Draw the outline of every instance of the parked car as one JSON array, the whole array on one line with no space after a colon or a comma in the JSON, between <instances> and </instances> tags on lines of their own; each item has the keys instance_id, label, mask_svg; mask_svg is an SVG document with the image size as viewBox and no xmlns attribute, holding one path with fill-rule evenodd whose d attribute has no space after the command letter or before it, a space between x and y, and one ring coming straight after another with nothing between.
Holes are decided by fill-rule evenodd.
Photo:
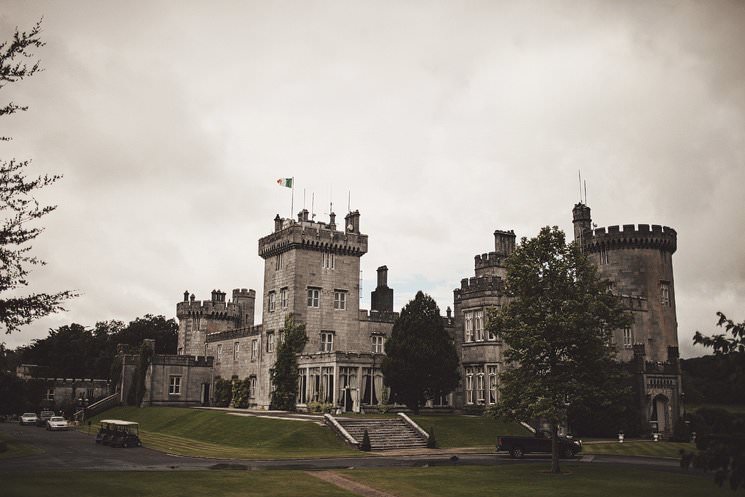
<instances>
[{"instance_id":1,"label":"parked car","mask_svg":"<svg viewBox=\"0 0 745 497\"><path fill-rule=\"evenodd\" d=\"M532 437L510 436L501 436L497 438L497 451L505 451L509 452L512 458L521 458L528 453L552 453L552 445L551 434L546 431L536 431ZM573 457L582 450L582 441L569 436L559 436L559 453L561 457L568 458Z\"/></svg>"},{"instance_id":2,"label":"parked car","mask_svg":"<svg viewBox=\"0 0 745 497\"><path fill-rule=\"evenodd\" d=\"M64 417L58 416L54 416L47 421L47 430L54 431L63 431L71 429L71 426Z\"/></svg>"},{"instance_id":3,"label":"parked car","mask_svg":"<svg viewBox=\"0 0 745 497\"><path fill-rule=\"evenodd\" d=\"M46 427L49 420L50 419L55 416L55 412L48 410L42 410L39 415L36 422L36 426L41 427Z\"/></svg>"},{"instance_id":4,"label":"parked car","mask_svg":"<svg viewBox=\"0 0 745 497\"><path fill-rule=\"evenodd\" d=\"M21 415L20 420L20 425L34 425L37 423L38 419L36 413L31 412L29 413L25 413Z\"/></svg>"}]
</instances>

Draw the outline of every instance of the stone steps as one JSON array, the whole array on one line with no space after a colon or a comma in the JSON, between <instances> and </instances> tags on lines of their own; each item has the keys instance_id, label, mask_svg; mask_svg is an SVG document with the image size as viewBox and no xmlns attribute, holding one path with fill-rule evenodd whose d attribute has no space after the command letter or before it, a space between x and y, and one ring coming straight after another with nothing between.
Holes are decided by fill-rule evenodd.
<instances>
[{"instance_id":1,"label":"stone steps","mask_svg":"<svg viewBox=\"0 0 745 497\"><path fill-rule=\"evenodd\" d=\"M384 450L418 448L424 448L427 444L427 438L402 418L369 419L361 418L347 418L339 417L335 420L360 444L364 436L364 431L367 430L372 450Z\"/></svg>"}]
</instances>

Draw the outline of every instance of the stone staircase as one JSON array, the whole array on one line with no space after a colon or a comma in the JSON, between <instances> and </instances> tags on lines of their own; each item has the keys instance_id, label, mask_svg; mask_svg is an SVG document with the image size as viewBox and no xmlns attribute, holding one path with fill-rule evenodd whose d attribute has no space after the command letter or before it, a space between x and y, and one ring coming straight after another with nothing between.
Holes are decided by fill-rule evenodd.
<instances>
[{"instance_id":1,"label":"stone staircase","mask_svg":"<svg viewBox=\"0 0 745 497\"><path fill-rule=\"evenodd\" d=\"M334 417L325 415L326 424L337 431L350 444L359 447L363 439L365 429L367 429L372 451L400 449L426 448L428 435L417 425L406 416L398 416L394 418L356 418Z\"/></svg>"}]
</instances>

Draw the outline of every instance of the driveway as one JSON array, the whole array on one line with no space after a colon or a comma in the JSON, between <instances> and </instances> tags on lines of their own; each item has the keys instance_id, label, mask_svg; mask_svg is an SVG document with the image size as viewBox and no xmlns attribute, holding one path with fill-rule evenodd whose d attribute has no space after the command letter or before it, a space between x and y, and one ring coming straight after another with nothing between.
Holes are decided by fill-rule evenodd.
<instances>
[{"instance_id":1,"label":"driveway","mask_svg":"<svg viewBox=\"0 0 745 497\"><path fill-rule=\"evenodd\" d=\"M447 465L485 465L547 462L547 456L533 456L516 462L505 455L470 453L428 453L424 450L417 454L397 454L381 455L377 453L374 457L348 458L343 457L282 460L224 460L171 455L145 448L114 448L96 444L93 436L76 431L52 432L32 426L21 426L16 423L0 423L0 433L3 437L32 445L45 452L17 458L0 459L0 472L11 471L96 470L123 471L147 471L229 469L253 470L258 469L335 469L353 467L399 467ZM617 464L640 464L674 468L678 466L677 461L647 458L600 456L588 456L584 458L562 464L576 464L580 462L607 462Z\"/></svg>"}]
</instances>

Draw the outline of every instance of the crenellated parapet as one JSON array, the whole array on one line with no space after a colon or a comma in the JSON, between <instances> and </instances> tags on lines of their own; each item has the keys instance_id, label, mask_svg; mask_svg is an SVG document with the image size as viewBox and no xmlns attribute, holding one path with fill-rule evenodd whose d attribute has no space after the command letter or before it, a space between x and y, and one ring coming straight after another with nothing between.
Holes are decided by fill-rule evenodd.
<instances>
[{"instance_id":1,"label":"crenellated parapet","mask_svg":"<svg viewBox=\"0 0 745 497\"><path fill-rule=\"evenodd\" d=\"M503 255L496 252L490 252L474 256L474 265L476 270L482 269L490 267L503 267L506 257Z\"/></svg>"},{"instance_id":2,"label":"crenellated parapet","mask_svg":"<svg viewBox=\"0 0 745 497\"><path fill-rule=\"evenodd\" d=\"M182 355L168 355L154 354L151 360L151 365L176 366L199 367L213 367L213 357ZM136 358L139 356L129 356Z\"/></svg>"},{"instance_id":3,"label":"crenellated parapet","mask_svg":"<svg viewBox=\"0 0 745 497\"><path fill-rule=\"evenodd\" d=\"M354 231L338 231L328 224L322 222L283 220L281 229L261 238L258 245L258 254L265 259L295 249L315 250L343 255L352 255L361 256L368 251L368 236Z\"/></svg>"},{"instance_id":4,"label":"crenellated parapet","mask_svg":"<svg viewBox=\"0 0 745 497\"><path fill-rule=\"evenodd\" d=\"M236 320L241 318L241 309L237 304L230 302L199 301L177 302L177 317L180 319L192 318L199 317L199 318L206 317L218 320Z\"/></svg>"},{"instance_id":5,"label":"crenellated parapet","mask_svg":"<svg viewBox=\"0 0 745 497\"><path fill-rule=\"evenodd\" d=\"M473 297L485 293L496 294L500 296L504 294L505 289L504 280L497 276L487 276L483 277L477 277L465 278L461 280L461 287L454 290L454 297L456 301Z\"/></svg>"},{"instance_id":6,"label":"crenellated parapet","mask_svg":"<svg viewBox=\"0 0 745 497\"><path fill-rule=\"evenodd\" d=\"M362 309L359 312L359 320L362 321L378 322L387 323L392 323L398 318L399 314L398 312L380 311L373 309L369 311Z\"/></svg>"},{"instance_id":7,"label":"crenellated parapet","mask_svg":"<svg viewBox=\"0 0 745 497\"><path fill-rule=\"evenodd\" d=\"M591 253L606 250L629 248L652 248L674 253L677 247L677 232L672 228L666 226L643 224L636 225L631 224L621 226L610 226L606 228L597 228L593 230L586 230L582 232L581 242L584 250Z\"/></svg>"},{"instance_id":8,"label":"crenellated parapet","mask_svg":"<svg viewBox=\"0 0 745 497\"><path fill-rule=\"evenodd\" d=\"M633 311L648 312L648 302L647 298L639 296L620 295L622 305L625 310Z\"/></svg>"},{"instance_id":9,"label":"crenellated parapet","mask_svg":"<svg viewBox=\"0 0 745 497\"><path fill-rule=\"evenodd\" d=\"M253 326L245 327L206 334L206 342L209 343L240 338L255 336L260 336L262 331L262 325L257 325Z\"/></svg>"}]
</instances>

